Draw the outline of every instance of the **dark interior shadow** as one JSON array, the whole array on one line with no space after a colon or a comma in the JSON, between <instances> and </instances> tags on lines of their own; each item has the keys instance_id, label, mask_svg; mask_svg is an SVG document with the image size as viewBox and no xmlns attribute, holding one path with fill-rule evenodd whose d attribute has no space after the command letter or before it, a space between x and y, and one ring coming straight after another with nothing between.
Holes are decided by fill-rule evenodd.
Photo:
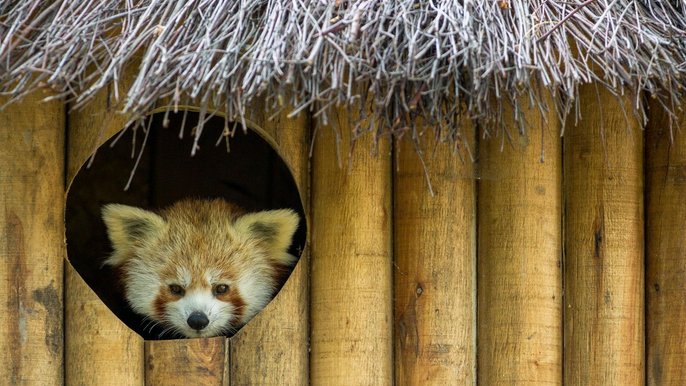
<instances>
[{"instance_id":1,"label":"dark interior shadow","mask_svg":"<svg viewBox=\"0 0 686 386\"><path fill-rule=\"evenodd\" d=\"M103 261L112 251L100 213L102 206L109 203L119 203L153 210L167 206L183 198L223 198L238 204L249 211L284 208L291 208L300 215L301 222L289 252L299 257L306 242L305 216L297 186L286 164L268 142L252 130L245 132L239 127L229 142L229 151L225 139L219 141L225 126L223 118L213 117L205 124L196 155L190 156L194 138L188 132L197 124L198 114L188 111L184 127L184 137L179 139L184 113L170 114L168 128L162 125L163 113L150 116L149 136L128 190L124 190L136 162L144 136L143 130L128 130L113 144L117 136L108 141L98 149L90 167L83 166L74 179L67 196L66 221L67 252L70 262L99 297L126 325L146 339L169 339L159 327L148 327L146 321L131 310L124 298L115 273L110 267L103 267Z\"/></svg>"}]
</instances>

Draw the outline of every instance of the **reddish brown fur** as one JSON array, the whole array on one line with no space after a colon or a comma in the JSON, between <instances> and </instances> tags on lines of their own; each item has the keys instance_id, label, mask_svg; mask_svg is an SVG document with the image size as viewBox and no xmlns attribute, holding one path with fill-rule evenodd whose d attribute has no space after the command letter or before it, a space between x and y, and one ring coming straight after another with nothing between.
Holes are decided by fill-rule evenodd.
<instances>
[{"instance_id":1,"label":"reddish brown fur","mask_svg":"<svg viewBox=\"0 0 686 386\"><path fill-rule=\"evenodd\" d=\"M213 317L224 318L210 328L239 327L252 317L287 279L292 269L293 256L287 254L286 250L297 225L297 215L289 210L264 211L248 214L238 206L222 200L204 201L189 200L179 202L157 213L119 205L107 206L104 217L110 228L110 236L119 254L112 257L112 262L124 261L121 267L131 293L128 299L137 312L149 315L156 320L186 327L184 317L196 307L211 307L218 302L225 303ZM212 285L228 284L226 293L216 294ZM178 285L184 289L184 293L174 294L169 285ZM127 270L125 264L134 264Z\"/></svg>"},{"instance_id":2,"label":"reddish brown fur","mask_svg":"<svg viewBox=\"0 0 686 386\"><path fill-rule=\"evenodd\" d=\"M245 214L247 212L238 205L222 200L200 201L202 200L185 200L180 201L169 207L163 210L159 213L165 220L170 221L185 222L190 225L199 226L215 220L217 217L217 213L221 213L228 214L232 223L237 218Z\"/></svg>"},{"instance_id":3,"label":"reddish brown fur","mask_svg":"<svg viewBox=\"0 0 686 386\"><path fill-rule=\"evenodd\" d=\"M234 316L231 321L231 325L237 325L240 321L244 314L245 310L246 303L245 302L239 293L237 289L231 289L228 293L228 301L232 303L235 308L234 312Z\"/></svg>"},{"instance_id":4,"label":"reddish brown fur","mask_svg":"<svg viewBox=\"0 0 686 386\"><path fill-rule=\"evenodd\" d=\"M153 309L154 307L155 316L157 319L161 319L166 311L166 304L176 299L174 299L168 292L163 289L161 289L156 298L154 302Z\"/></svg>"}]
</instances>

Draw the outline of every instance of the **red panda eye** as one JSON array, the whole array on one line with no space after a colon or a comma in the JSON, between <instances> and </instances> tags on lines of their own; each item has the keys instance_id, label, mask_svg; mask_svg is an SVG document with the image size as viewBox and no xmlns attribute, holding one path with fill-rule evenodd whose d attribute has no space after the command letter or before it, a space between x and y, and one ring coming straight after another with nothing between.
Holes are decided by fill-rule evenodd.
<instances>
[{"instance_id":1,"label":"red panda eye","mask_svg":"<svg viewBox=\"0 0 686 386\"><path fill-rule=\"evenodd\" d=\"M219 284L214 287L214 294L217 295L226 294L224 293L228 292L229 286L225 284Z\"/></svg>"},{"instance_id":2,"label":"red panda eye","mask_svg":"<svg viewBox=\"0 0 686 386\"><path fill-rule=\"evenodd\" d=\"M169 287L170 292L175 295L184 295L184 290L180 285L174 284L170 284Z\"/></svg>"}]
</instances>

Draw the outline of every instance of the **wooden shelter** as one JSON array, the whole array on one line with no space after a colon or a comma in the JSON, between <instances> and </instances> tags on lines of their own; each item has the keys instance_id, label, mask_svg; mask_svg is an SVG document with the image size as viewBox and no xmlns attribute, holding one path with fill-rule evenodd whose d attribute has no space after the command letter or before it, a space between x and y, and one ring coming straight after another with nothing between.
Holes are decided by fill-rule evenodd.
<instances>
[{"instance_id":1,"label":"wooden shelter","mask_svg":"<svg viewBox=\"0 0 686 386\"><path fill-rule=\"evenodd\" d=\"M419 385L442 384L469 385L555 384L686 385L686 192L686 87L686 6L630 1L568 3L501 1L490 6L368 2L303 3L301 9L278 0L257 4L237 2L121 4L114 1L60 1L48 6L0 2L0 205L0 274L0 347L5 356L0 382L13 385ZM213 129L213 119L221 139L236 147L245 128L267 150L239 153L247 168L271 182L259 188L261 204L291 202L304 216L299 262L274 300L234 337L158 340L124 320L98 277L100 267L71 255L89 229L70 230L70 200L103 204L91 189L134 202L171 200L192 192L173 178L192 157L222 153L192 172L209 181L220 170L240 169L240 164L221 160L226 149L204 145ZM186 119L186 111L195 114L181 153L173 141L149 139ZM132 159L127 149L98 161L126 127L138 141ZM127 192L122 191L134 163L139 169ZM496 54L511 37L505 56ZM117 148L133 138L124 133ZM246 181L245 171L229 178ZM144 149L159 149L147 160ZM160 127L145 126L156 116ZM161 186L181 189L161 193Z\"/></svg>"}]
</instances>

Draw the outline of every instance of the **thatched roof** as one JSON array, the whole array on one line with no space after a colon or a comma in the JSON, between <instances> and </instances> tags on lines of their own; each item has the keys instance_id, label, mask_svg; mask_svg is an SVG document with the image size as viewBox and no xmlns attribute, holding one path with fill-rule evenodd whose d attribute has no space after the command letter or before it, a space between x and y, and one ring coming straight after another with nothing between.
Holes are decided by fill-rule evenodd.
<instances>
[{"instance_id":1,"label":"thatched roof","mask_svg":"<svg viewBox=\"0 0 686 386\"><path fill-rule=\"evenodd\" d=\"M405 131L420 116L455 133L456 113L461 106L473 119L497 119L503 103L528 103L546 100L540 90L551 91L560 118L569 113L579 85L594 81L616 92L647 92L673 109L673 101L684 96L686 61L686 2L682 0L663 1L599 0L550 1L542 0L452 1L382 0L331 1L313 0L132 0L0 0L0 92L17 97L38 87L51 87L78 107L103 88L109 87L114 98L122 98L124 109L138 115L147 113L161 97L170 97L179 104L221 105L230 116L239 115L254 97L290 103L295 111L307 109L322 120L330 107L362 98L362 104L375 103L376 124L371 130L379 134ZM134 85L124 90L119 82L125 67L139 62Z\"/></svg>"}]
</instances>

